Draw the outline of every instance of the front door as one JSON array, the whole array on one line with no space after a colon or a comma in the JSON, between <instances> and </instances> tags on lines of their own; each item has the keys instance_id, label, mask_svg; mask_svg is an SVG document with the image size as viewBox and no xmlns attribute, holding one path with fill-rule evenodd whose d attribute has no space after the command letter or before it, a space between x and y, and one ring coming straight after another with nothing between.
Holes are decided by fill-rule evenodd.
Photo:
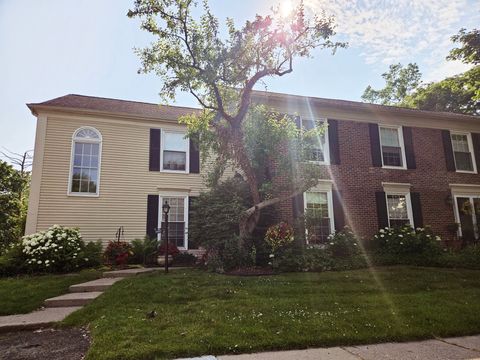
<instances>
[{"instance_id":1,"label":"front door","mask_svg":"<svg viewBox=\"0 0 480 360\"><path fill-rule=\"evenodd\" d=\"M456 196L458 217L459 219L461 235L464 240L468 242L474 241L479 239L480 235L479 231L480 219L480 197L476 196Z\"/></svg>"},{"instance_id":2,"label":"front door","mask_svg":"<svg viewBox=\"0 0 480 360\"><path fill-rule=\"evenodd\" d=\"M186 229L188 198L187 196L161 196L159 207L162 218L161 220L162 228L165 226L165 216L161 210L165 200L170 205L169 216L169 229L168 234L169 244L175 244L178 248L187 249Z\"/></svg>"}]
</instances>

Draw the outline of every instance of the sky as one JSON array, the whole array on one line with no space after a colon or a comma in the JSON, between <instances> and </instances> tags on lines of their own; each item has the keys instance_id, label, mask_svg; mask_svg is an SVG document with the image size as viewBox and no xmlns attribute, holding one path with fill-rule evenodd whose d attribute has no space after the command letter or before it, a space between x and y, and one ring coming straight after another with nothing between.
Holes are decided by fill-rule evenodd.
<instances>
[{"instance_id":1,"label":"sky","mask_svg":"<svg viewBox=\"0 0 480 360\"><path fill-rule=\"evenodd\" d=\"M0 0L0 150L6 149L20 153L34 148L36 119L24 104L44 101L68 94L78 94L159 103L160 80L152 74L137 74L140 63L132 48L147 46L154 38L139 29L139 21L127 18L126 13L133 5L133 0ZM452 46L450 37L463 27L471 29L480 25L480 0L304 0L308 11L336 16L336 40L349 42L348 49L339 49L333 57L330 51L314 50L312 58L295 60L293 73L280 78L266 80L267 90L302 95L359 101L364 89L369 85L378 88L384 85L380 75L387 70L389 64L416 62L420 67L424 81L435 81L466 70L465 64L444 60ZM267 14L271 6L292 0L210 0L211 8L220 19L231 17L239 25L258 14ZM175 105L199 106L189 94L178 94Z\"/></svg>"}]
</instances>

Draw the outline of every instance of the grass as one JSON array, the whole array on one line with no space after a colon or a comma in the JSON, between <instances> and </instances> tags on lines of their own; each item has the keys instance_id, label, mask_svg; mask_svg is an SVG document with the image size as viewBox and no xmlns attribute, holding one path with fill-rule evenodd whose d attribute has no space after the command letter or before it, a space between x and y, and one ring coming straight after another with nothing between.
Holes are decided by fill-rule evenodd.
<instances>
[{"instance_id":1,"label":"grass","mask_svg":"<svg viewBox=\"0 0 480 360\"><path fill-rule=\"evenodd\" d=\"M0 316L6 315L27 313L36 309L42 306L45 299L67 293L70 285L95 279L101 276L101 272L94 270L85 270L78 273L61 275L48 275L24 276L0 278Z\"/></svg>"},{"instance_id":2,"label":"grass","mask_svg":"<svg viewBox=\"0 0 480 360\"><path fill-rule=\"evenodd\" d=\"M480 271L429 268L391 267L377 269L373 272L366 270L318 273L299 273L262 277L237 277L211 274L193 270L177 270L166 276L162 274L147 275L119 282L94 302L66 319L63 324L76 326L89 324L94 341L86 359L162 359L209 354L239 353L278 349L285 349L396 341L480 333ZM159 315L152 319L146 319L146 313L155 309Z\"/></svg>"}]
</instances>

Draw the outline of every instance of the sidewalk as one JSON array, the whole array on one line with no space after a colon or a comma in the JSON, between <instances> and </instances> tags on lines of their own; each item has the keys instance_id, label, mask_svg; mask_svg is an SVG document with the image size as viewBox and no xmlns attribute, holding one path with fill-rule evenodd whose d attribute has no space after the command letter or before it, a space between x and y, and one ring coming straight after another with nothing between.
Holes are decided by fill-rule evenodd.
<instances>
[{"instance_id":1,"label":"sidewalk","mask_svg":"<svg viewBox=\"0 0 480 360\"><path fill-rule=\"evenodd\" d=\"M370 345L342 347L322 348L299 350L257 353L251 354L215 356L207 356L188 359L192 360L284 360L381 360L385 359L406 360L438 360L442 359L455 360L480 360L480 335L472 336L430 340L413 342L397 343L389 343ZM188 360L186 359L176 359L179 360Z\"/></svg>"}]
</instances>

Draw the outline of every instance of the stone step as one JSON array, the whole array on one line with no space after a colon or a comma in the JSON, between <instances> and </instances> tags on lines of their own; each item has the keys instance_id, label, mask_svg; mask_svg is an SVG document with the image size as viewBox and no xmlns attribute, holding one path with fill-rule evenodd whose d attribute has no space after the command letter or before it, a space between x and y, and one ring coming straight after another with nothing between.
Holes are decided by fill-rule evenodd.
<instances>
[{"instance_id":1,"label":"stone step","mask_svg":"<svg viewBox=\"0 0 480 360\"><path fill-rule=\"evenodd\" d=\"M72 285L70 286L69 290L71 293L86 292L101 292L107 289L116 282L123 279L120 276L115 278L102 278L95 280L83 283Z\"/></svg>"},{"instance_id":2,"label":"stone step","mask_svg":"<svg viewBox=\"0 0 480 360\"><path fill-rule=\"evenodd\" d=\"M63 307L82 306L87 304L94 300L97 297L103 293L98 291L96 292L81 292L71 293L59 296L45 300L45 307Z\"/></svg>"},{"instance_id":3,"label":"stone step","mask_svg":"<svg viewBox=\"0 0 480 360\"><path fill-rule=\"evenodd\" d=\"M50 326L54 323L62 320L75 311L79 310L82 307L78 307L64 307L46 308L26 314L2 316L0 318L0 332L4 332L18 330L28 330L37 329Z\"/></svg>"},{"instance_id":4,"label":"stone step","mask_svg":"<svg viewBox=\"0 0 480 360\"><path fill-rule=\"evenodd\" d=\"M163 268L162 268L156 267L158 268L140 268L128 269L111 271L105 272L103 273L103 277L107 278L130 277L142 274L154 272L163 270Z\"/></svg>"}]
</instances>

